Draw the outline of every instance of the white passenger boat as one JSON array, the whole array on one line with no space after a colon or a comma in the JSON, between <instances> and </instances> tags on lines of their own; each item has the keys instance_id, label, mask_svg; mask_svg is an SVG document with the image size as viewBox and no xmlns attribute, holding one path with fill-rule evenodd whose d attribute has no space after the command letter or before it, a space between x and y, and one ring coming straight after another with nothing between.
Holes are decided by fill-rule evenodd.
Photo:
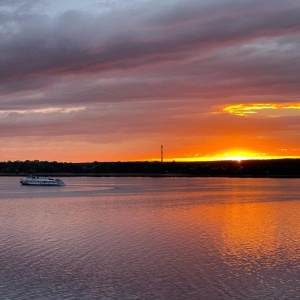
<instances>
[{"instance_id":1,"label":"white passenger boat","mask_svg":"<svg viewBox=\"0 0 300 300\"><path fill-rule=\"evenodd\" d=\"M50 177L45 177L33 176L31 175L24 179L21 179L20 181L21 185L25 185L42 186L63 186L65 185L63 181L59 179L54 179Z\"/></svg>"}]
</instances>

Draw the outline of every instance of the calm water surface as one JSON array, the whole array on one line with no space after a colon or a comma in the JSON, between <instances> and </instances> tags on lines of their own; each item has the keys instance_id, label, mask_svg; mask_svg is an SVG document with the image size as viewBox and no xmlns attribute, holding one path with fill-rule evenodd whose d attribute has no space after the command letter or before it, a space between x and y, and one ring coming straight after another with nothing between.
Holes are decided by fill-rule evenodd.
<instances>
[{"instance_id":1,"label":"calm water surface","mask_svg":"<svg viewBox=\"0 0 300 300\"><path fill-rule=\"evenodd\" d=\"M0 177L0 300L28 299L32 300L61 299L168 299L172 300L203 299L300 299L300 179L247 179L211 178L62 178L68 186L62 187L32 187L20 186L17 177Z\"/></svg>"}]
</instances>

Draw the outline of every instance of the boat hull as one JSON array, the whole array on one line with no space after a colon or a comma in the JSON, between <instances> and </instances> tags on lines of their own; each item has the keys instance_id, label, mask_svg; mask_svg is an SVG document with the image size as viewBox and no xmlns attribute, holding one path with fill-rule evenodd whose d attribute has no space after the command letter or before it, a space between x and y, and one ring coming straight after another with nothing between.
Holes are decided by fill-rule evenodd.
<instances>
[{"instance_id":1,"label":"boat hull","mask_svg":"<svg viewBox=\"0 0 300 300\"><path fill-rule=\"evenodd\" d=\"M55 184L49 183L31 183L25 182L21 182L20 181L21 185L28 186L64 186L64 184L60 184L56 183Z\"/></svg>"}]
</instances>

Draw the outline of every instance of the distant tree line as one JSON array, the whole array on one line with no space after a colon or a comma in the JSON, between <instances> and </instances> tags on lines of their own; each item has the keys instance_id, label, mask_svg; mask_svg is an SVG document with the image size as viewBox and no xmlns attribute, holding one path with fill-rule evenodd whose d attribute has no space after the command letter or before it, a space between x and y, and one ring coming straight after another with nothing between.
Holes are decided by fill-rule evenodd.
<instances>
[{"instance_id":1,"label":"distant tree line","mask_svg":"<svg viewBox=\"0 0 300 300\"><path fill-rule=\"evenodd\" d=\"M39 160L29 161L14 161L0 162L0 175L22 175L31 174L46 175L61 174L67 176L78 176L82 175L99 176L221 176L244 177L300 177L300 159L277 159L275 160L259 160L231 161L199 162L160 162L156 161L152 162L103 162L77 163L38 161Z\"/></svg>"},{"instance_id":2,"label":"distant tree line","mask_svg":"<svg viewBox=\"0 0 300 300\"><path fill-rule=\"evenodd\" d=\"M27 173L25 174L47 173L78 173L82 172L81 166L76 164L70 163L66 163L42 161L35 160L33 161L25 160L27 161L14 161L0 162L0 173L15 174L22 174Z\"/></svg>"}]
</instances>

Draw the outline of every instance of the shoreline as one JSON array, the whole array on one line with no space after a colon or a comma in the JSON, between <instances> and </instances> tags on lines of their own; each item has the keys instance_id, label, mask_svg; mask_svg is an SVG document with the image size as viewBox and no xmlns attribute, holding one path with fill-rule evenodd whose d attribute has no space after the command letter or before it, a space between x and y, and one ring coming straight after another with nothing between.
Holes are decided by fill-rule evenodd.
<instances>
[{"instance_id":1,"label":"shoreline","mask_svg":"<svg viewBox=\"0 0 300 300\"><path fill-rule=\"evenodd\" d=\"M158 174L136 173L101 173L97 174L89 173L83 173L79 174L73 173L34 173L33 175L41 177L140 177L165 178L176 177L181 178L179 177L185 178L183 177L189 178L193 177L206 178L283 178L281 179L288 178L300 178L300 175L278 174L261 175L257 174L258 175L244 174L237 175L229 174L220 174L216 175L208 174L186 174L176 173ZM0 177L26 177L30 174L26 173L12 174L13 173L0 173Z\"/></svg>"},{"instance_id":2,"label":"shoreline","mask_svg":"<svg viewBox=\"0 0 300 300\"><path fill-rule=\"evenodd\" d=\"M208 162L113 162L104 162L76 163L66 163L42 161L30 161L0 162L0 176L27 176L31 174L38 176L51 176L78 177L82 176L97 177L225 177L248 178L300 178L300 159L282 159L278 160L263 160L228 161Z\"/></svg>"}]
</instances>

